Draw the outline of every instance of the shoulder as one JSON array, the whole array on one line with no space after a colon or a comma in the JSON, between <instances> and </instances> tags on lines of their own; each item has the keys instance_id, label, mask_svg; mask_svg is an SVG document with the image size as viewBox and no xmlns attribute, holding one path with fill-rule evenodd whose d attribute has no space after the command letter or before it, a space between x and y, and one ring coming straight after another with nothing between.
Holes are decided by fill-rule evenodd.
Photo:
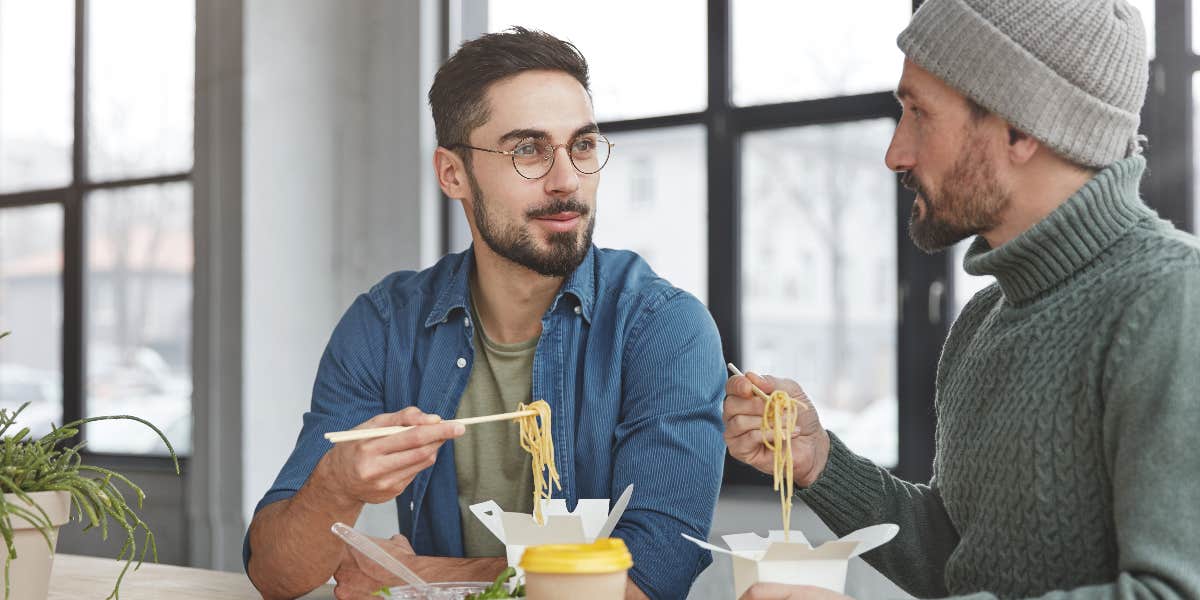
<instances>
[{"instance_id":1,"label":"shoulder","mask_svg":"<svg viewBox=\"0 0 1200 600\"><path fill-rule=\"evenodd\" d=\"M719 348L720 338L716 325L706 307L696 296L678 287L659 275L636 252L596 248L596 294L597 308L603 313L616 316L615 322L622 324L627 342L634 345L659 344L664 334L680 343L693 343L698 339L708 340L701 346Z\"/></svg>"},{"instance_id":2,"label":"shoulder","mask_svg":"<svg viewBox=\"0 0 1200 600\"><path fill-rule=\"evenodd\" d=\"M658 275L642 257L632 251L601 248L597 247L595 264L597 299L608 298L642 311L651 311L669 304L679 304L687 307L704 309L703 304L692 294L671 284L668 280Z\"/></svg>"},{"instance_id":3,"label":"shoulder","mask_svg":"<svg viewBox=\"0 0 1200 600\"><path fill-rule=\"evenodd\" d=\"M391 273L384 277L364 294L356 305L366 302L371 309L378 313L380 319L386 324L403 312L423 319L433 308L439 297L466 262L464 253L447 254L433 265L423 270L404 270Z\"/></svg>"},{"instance_id":4,"label":"shoulder","mask_svg":"<svg viewBox=\"0 0 1200 600\"><path fill-rule=\"evenodd\" d=\"M1106 269L1120 275L1113 278L1114 283L1120 283L1139 288L1150 282L1169 280L1174 276L1200 270L1200 238L1177 229L1168 222L1156 219L1144 219L1103 257Z\"/></svg>"}]
</instances>

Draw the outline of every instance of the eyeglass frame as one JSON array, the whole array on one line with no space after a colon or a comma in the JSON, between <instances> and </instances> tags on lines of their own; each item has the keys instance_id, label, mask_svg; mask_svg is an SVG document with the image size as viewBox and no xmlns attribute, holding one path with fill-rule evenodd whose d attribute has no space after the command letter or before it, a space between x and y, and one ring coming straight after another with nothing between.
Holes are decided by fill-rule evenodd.
<instances>
[{"instance_id":1,"label":"eyeglass frame","mask_svg":"<svg viewBox=\"0 0 1200 600\"><path fill-rule=\"evenodd\" d=\"M554 166L559 148L566 148L569 161L574 169L581 174L588 175L593 175L599 172L606 166L612 155L612 151L616 144L603 135L596 132L590 132L596 134L599 140L603 141L608 147L608 153L604 162L595 171L587 172L579 168L575 163L568 145L572 144L585 134L581 134L567 143L559 144L545 144L549 149L550 164L546 167L546 172L537 177L529 177L522 173L516 163L516 149L508 151L478 147L463 143L457 143L449 145L445 148L452 150L459 148L463 148L503 155L510 157L515 171L524 179L533 181L540 180L550 173ZM526 139L537 139L535 138L524 138L517 145L518 149Z\"/></svg>"}]
</instances>

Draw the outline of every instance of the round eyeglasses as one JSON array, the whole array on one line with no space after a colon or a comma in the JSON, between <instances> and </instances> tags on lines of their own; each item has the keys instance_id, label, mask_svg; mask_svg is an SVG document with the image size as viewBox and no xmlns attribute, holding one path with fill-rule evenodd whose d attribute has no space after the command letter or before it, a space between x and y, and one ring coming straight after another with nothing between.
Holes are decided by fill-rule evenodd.
<instances>
[{"instance_id":1,"label":"round eyeglasses","mask_svg":"<svg viewBox=\"0 0 1200 600\"><path fill-rule=\"evenodd\" d=\"M526 138L517 143L512 150L502 150L477 147L466 144L451 144L448 149L464 148L508 156L511 158L514 168L520 176L526 179L535 180L544 177L553 167L559 146L566 148L570 162L576 170L582 174L596 174L606 165L615 145L598 133L587 133L577 137L568 144L552 144L545 140L534 138Z\"/></svg>"}]
</instances>

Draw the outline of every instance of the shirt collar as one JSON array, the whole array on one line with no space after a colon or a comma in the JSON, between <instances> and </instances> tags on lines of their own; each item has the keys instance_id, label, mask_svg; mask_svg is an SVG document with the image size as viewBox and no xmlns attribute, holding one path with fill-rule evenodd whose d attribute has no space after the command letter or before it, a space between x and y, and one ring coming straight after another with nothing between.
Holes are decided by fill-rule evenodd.
<instances>
[{"instance_id":1,"label":"shirt collar","mask_svg":"<svg viewBox=\"0 0 1200 600\"><path fill-rule=\"evenodd\" d=\"M474 263L473 245L459 255L460 259L450 274L425 322L425 328L448 321L451 312L456 309L467 312L470 292L469 276ZM590 323L594 301L595 287L595 260L596 248L592 245L580 265L569 275L564 284L557 293L548 311L553 312L558 306L563 296L569 294L573 296L579 304L581 315Z\"/></svg>"}]
</instances>

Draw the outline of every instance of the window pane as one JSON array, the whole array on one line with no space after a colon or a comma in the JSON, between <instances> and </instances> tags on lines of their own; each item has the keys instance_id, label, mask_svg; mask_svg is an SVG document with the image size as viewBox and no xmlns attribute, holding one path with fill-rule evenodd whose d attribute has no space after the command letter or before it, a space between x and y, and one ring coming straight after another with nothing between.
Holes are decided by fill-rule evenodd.
<instances>
[{"instance_id":1,"label":"window pane","mask_svg":"<svg viewBox=\"0 0 1200 600\"><path fill-rule=\"evenodd\" d=\"M12 330L11 335L0 341L0 407L12 410L30 402L19 420L22 426L30 426L34 435L48 434L50 422L61 425L62 407L61 365L62 289L62 246L63 212L59 204L0 210L0 332Z\"/></svg>"},{"instance_id":2,"label":"window pane","mask_svg":"<svg viewBox=\"0 0 1200 600\"><path fill-rule=\"evenodd\" d=\"M1152 60L1156 54L1156 40L1155 21L1156 15L1155 4L1156 0L1128 0L1140 13L1146 32L1148 59Z\"/></svg>"},{"instance_id":3,"label":"window pane","mask_svg":"<svg viewBox=\"0 0 1200 600\"><path fill-rule=\"evenodd\" d=\"M88 164L90 180L108 180L191 170L193 159L194 4L192 0L126 0L122 2L94 3L89 11L88 64Z\"/></svg>"},{"instance_id":4,"label":"window pane","mask_svg":"<svg viewBox=\"0 0 1200 600\"><path fill-rule=\"evenodd\" d=\"M1193 73L1193 80L1193 182L1194 186L1193 201L1193 207L1194 211L1192 232L1200 235L1200 73Z\"/></svg>"},{"instance_id":5,"label":"window pane","mask_svg":"<svg viewBox=\"0 0 1200 600\"><path fill-rule=\"evenodd\" d=\"M615 144L612 157L603 172L599 191L595 240L599 246L633 250L642 256L658 274L703 300L707 297L707 209L705 167L705 133L703 127L696 126L631 133L621 133L608 136Z\"/></svg>"},{"instance_id":6,"label":"window pane","mask_svg":"<svg viewBox=\"0 0 1200 600\"><path fill-rule=\"evenodd\" d=\"M896 235L897 209L895 176L884 167L883 156L895 124L889 118L842 124L803 127L748 134L744 138L742 203L743 319L745 358L742 368L796 378L815 401L824 424L844 439L852 449L884 466L898 463L898 409L896 384L897 276Z\"/></svg>"},{"instance_id":7,"label":"window pane","mask_svg":"<svg viewBox=\"0 0 1200 600\"><path fill-rule=\"evenodd\" d=\"M86 415L131 414L145 418L164 430L179 453L189 453L191 437L191 379L190 356L193 247L191 189L188 183L97 191L87 198L88 269L87 273L88 379ZM148 429L136 423L108 421L89 426L86 436L89 449L98 452L163 454L167 450Z\"/></svg>"},{"instance_id":8,"label":"window pane","mask_svg":"<svg viewBox=\"0 0 1200 600\"><path fill-rule=\"evenodd\" d=\"M977 276L968 274L963 267L963 261L968 249L976 237L971 237L956 244L951 250L953 254L954 267L953 271L955 279L954 284L954 312L951 319L956 319L962 310L975 294L994 282L995 278L991 276Z\"/></svg>"},{"instance_id":9,"label":"window pane","mask_svg":"<svg viewBox=\"0 0 1200 600\"><path fill-rule=\"evenodd\" d=\"M901 73L903 57L894 40L910 19L911 2L860 0L841 2L797 2L793 0L762 0L732 3L733 101L739 105L761 104L890 90L894 89Z\"/></svg>"},{"instance_id":10,"label":"window pane","mask_svg":"<svg viewBox=\"0 0 1200 600\"><path fill-rule=\"evenodd\" d=\"M542 30L576 45L588 61L597 120L602 121L699 111L707 106L707 78L706 3L702 0L688 0L684 2L650 2L634 0L611 0L600 5L549 0L491 0L488 4L488 29L494 32L516 25Z\"/></svg>"},{"instance_id":11,"label":"window pane","mask_svg":"<svg viewBox=\"0 0 1200 600\"><path fill-rule=\"evenodd\" d=\"M73 133L73 103L74 2L70 0L0 0L0 192L66 187L71 177L71 148Z\"/></svg>"}]
</instances>

